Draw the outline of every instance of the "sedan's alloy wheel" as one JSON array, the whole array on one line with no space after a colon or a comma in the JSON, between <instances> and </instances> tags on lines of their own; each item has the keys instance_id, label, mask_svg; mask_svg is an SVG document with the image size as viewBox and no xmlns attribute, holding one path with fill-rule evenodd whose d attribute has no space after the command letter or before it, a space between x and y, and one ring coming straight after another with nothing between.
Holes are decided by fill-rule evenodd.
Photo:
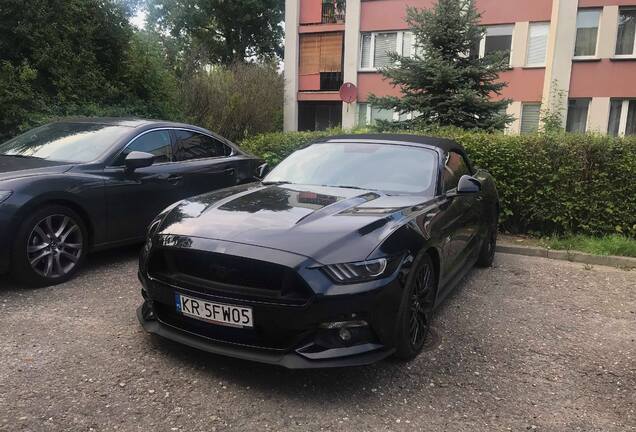
<instances>
[{"instance_id":1,"label":"sedan's alloy wheel","mask_svg":"<svg viewBox=\"0 0 636 432\"><path fill-rule=\"evenodd\" d=\"M27 249L27 257L32 269L38 274L46 278L60 278L70 273L77 265L82 255L83 247L82 231L77 222L67 215L59 214L54 214L46 217L37 223L32 230L28 238Z\"/></svg>"},{"instance_id":2,"label":"sedan's alloy wheel","mask_svg":"<svg viewBox=\"0 0 636 432\"><path fill-rule=\"evenodd\" d=\"M417 269L417 273L414 280L414 288L411 295L409 313L409 334L411 346L417 350L421 348L425 341L429 333L430 327L430 318L434 303L434 280L432 268L427 263L422 265Z\"/></svg>"}]
</instances>

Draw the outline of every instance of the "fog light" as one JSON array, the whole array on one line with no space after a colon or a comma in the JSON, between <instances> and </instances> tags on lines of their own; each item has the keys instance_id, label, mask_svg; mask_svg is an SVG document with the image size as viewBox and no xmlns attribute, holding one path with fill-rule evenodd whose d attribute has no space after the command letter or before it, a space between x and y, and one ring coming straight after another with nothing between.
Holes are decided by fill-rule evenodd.
<instances>
[{"instance_id":1,"label":"fog light","mask_svg":"<svg viewBox=\"0 0 636 432\"><path fill-rule=\"evenodd\" d=\"M348 328L344 327L340 328L340 329L338 334L340 339L345 343L350 341L352 337L351 331Z\"/></svg>"}]
</instances>

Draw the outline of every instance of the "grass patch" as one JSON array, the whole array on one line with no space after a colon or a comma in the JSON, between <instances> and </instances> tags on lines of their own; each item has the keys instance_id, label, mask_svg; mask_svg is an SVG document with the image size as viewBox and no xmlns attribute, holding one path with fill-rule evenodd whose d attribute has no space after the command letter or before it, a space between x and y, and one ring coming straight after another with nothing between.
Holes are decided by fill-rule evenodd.
<instances>
[{"instance_id":1,"label":"grass patch","mask_svg":"<svg viewBox=\"0 0 636 432\"><path fill-rule=\"evenodd\" d=\"M636 257L636 240L624 236L616 235L612 235L601 237L593 237L581 235L575 235L577 236L545 238L540 240L541 246L556 250L572 250L584 252L596 255L611 255L632 257Z\"/></svg>"}]
</instances>

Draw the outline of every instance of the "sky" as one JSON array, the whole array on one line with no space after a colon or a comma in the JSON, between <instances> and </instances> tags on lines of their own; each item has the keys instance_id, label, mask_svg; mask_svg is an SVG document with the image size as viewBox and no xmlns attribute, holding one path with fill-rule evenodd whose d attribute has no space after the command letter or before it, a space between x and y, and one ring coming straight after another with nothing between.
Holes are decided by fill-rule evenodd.
<instances>
[{"instance_id":1,"label":"sky","mask_svg":"<svg viewBox=\"0 0 636 432\"><path fill-rule=\"evenodd\" d=\"M130 20L131 24L140 29L143 29L145 24L147 12L144 8L140 8L137 12Z\"/></svg>"}]
</instances>

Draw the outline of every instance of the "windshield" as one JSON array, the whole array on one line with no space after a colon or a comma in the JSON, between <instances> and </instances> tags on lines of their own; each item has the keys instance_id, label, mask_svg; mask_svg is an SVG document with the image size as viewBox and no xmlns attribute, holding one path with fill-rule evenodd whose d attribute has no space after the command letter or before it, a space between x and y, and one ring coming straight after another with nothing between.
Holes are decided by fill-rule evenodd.
<instances>
[{"instance_id":1,"label":"windshield","mask_svg":"<svg viewBox=\"0 0 636 432\"><path fill-rule=\"evenodd\" d=\"M54 161L85 163L95 160L115 143L119 139L130 131L129 127L113 125L82 123L52 123L29 131L12 139L0 145L0 155L5 155L25 157L32 157Z\"/></svg>"},{"instance_id":2,"label":"windshield","mask_svg":"<svg viewBox=\"0 0 636 432\"><path fill-rule=\"evenodd\" d=\"M409 146L381 144L343 143L319 143L297 151L284 160L264 179L265 183L287 183L358 188L400 194L422 194L434 189L437 167L437 155L433 150Z\"/></svg>"}]
</instances>

